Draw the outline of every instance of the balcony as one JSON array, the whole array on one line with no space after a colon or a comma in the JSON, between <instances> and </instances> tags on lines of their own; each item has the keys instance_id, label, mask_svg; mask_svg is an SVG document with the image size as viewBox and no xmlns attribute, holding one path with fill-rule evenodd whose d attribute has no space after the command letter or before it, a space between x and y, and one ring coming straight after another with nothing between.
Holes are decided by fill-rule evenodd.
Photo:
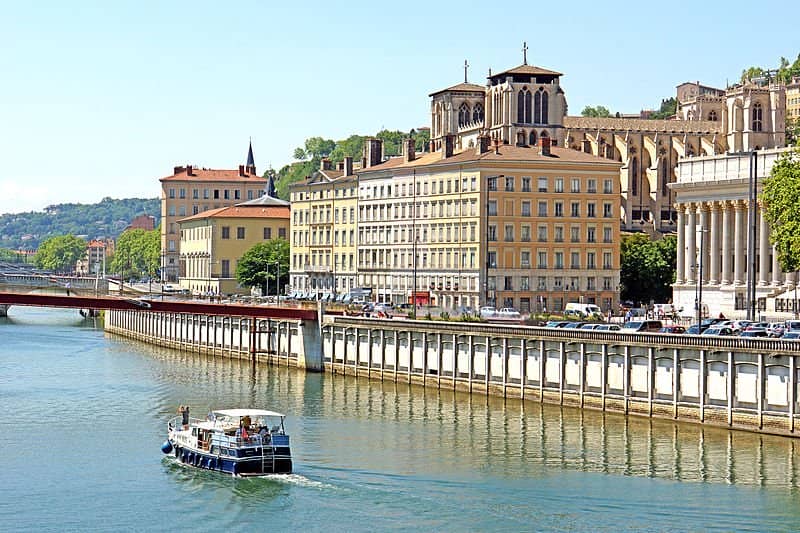
<instances>
[{"instance_id":1,"label":"balcony","mask_svg":"<svg viewBox=\"0 0 800 533\"><path fill-rule=\"evenodd\" d=\"M331 273L332 271L330 266L305 264L303 270L307 273Z\"/></svg>"}]
</instances>

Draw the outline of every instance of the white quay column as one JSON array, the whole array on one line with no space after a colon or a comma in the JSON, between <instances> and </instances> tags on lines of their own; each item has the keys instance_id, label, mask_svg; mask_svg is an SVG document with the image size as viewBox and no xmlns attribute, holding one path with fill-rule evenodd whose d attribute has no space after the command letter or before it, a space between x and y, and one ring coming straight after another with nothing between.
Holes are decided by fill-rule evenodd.
<instances>
[{"instance_id":1,"label":"white quay column","mask_svg":"<svg viewBox=\"0 0 800 533\"><path fill-rule=\"evenodd\" d=\"M731 205L728 201L721 202L722 212L722 262L721 285L727 285L731 284L731 242L732 228Z\"/></svg>"},{"instance_id":2,"label":"white quay column","mask_svg":"<svg viewBox=\"0 0 800 533\"><path fill-rule=\"evenodd\" d=\"M772 286L780 286L783 282L783 274L780 267L777 250L773 245L772 250Z\"/></svg>"},{"instance_id":3,"label":"white quay column","mask_svg":"<svg viewBox=\"0 0 800 533\"><path fill-rule=\"evenodd\" d=\"M711 214L710 240L709 252L710 254L709 271L709 284L716 285L720 282L720 228L720 207L718 202L713 202L710 204Z\"/></svg>"},{"instance_id":4,"label":"white quay column","mask_svg":"<svg viewBox=\"0 0 800 533\"><path fill-rule=\"evenodd\" d=\"M759 231L759 265L758 282L759 286L764 286L768 285L769 267L769 228L768 223L762 209L758 209L757 214L760 218Z\"/></svg>"},{"instance_id":5,"label":"white quay column","mask_svg":"<svg viewBox=\"0 0 800 533\"><path fill-rule=\"evenodd\" d=\"M697 274L694 270L696 259L697 250L696 245L696 213L693 204L690 203L686 205L686 213L688 216L688 225L686 229L686 239L687 245L686 249L685 276L686 283L695 282L697 278Z\"/></svg>"},{"instance_id":6,"label":"white quay column","mask_svg":"<svg viewBox=\"0 0 800 533\"><path fill-rule=\"evenodd\" d=\"M676 262L676 285L680 285L684 283L685 263L686 254L685 249L686 244L685 239L685 223L686 223L683 206L676 203L675 208L677 212L677 239Z\"/></svg>"},{"instance_id":7,"label":"white quay column","mask_svg":"<svg viewBox=\"0 0 800 533\"><path fill-rule=\"evenodd\" d=\"M734 284L738 286L745 284L744 275L745 250L746 244L746 236L744 220L745 209L742 201L735 201L734 206L735 221L734 242Z\"/></svg>"},{"instance_id":8,"label":"white quay column","mask_svg":"<svg viewBox=\"0 0 800 533\"><path fill-rule=\"evenodd\" d=\"M710 255L709 236L709 212L708 205L702 201L697 208L699 214L700 226L700 233L699 237L700 241L699 247L702 252L702 258L700 259L702 266L702 281L704 284L708 284L709 276Z\"/></svg>"}]
</instances>

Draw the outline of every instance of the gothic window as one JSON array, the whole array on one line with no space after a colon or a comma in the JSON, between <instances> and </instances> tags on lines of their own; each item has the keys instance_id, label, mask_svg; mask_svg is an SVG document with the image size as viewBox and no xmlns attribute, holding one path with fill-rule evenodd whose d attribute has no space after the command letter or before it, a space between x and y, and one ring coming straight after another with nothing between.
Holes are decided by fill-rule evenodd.
<instances>
[{"instance_id":1,"label":"gothic window","mask_svg":"<svg viewBox=\"0 0 800 533\"><path fill-rule=\"evenodd\" d=\"M547 93L541 86L534 96L534 123L548 123L548 103L549 97Z\"/></svg>"},{"instance_id":2,"label":"gothic window","mask_svg":"<svg viewBox=\"0 0 800 533\"><path fill-rule=\"evenodd\" d=\"M517 146L524 146L525 144L525 138L526 140L525 131L521 130L517 132Z\"/></svg>"},{"instance_id":3,"label":"gothic window","mask_svg":"<svg viewBox=\"0 0 800 533\"><path fill-rule=\"evenodd\" d=\"M631 178L631 188L630 186L632 196L638 196L639 179L638 158L634 157L631 160L631 170L630 174Z\"/></svg>"},{"instance_id":4,"label":"gothic window","mask_svg":"<svg viewBox=\"0 0 800 533\"><path fill-rule=\"evenodd\" d=\"M662 196L667 196L669 192L668 186L669 178L669 174L668 163L666 159L663 159L661 164L662 176Z\"/></svg>"},{"instance_id":5,"label":"gothic window","mask_svg":"<svg viewBox=\"0 0 800 533\"><path fill-rule=\"evenodd\" d=\"M548 103L549 97L547 92L540 88L541 93L542 91L541 104L541 123L545 124L549 123L548 110Z\"/></svg>"},{"instance_id":6,"label":"gothic window","mask_svg":"<svg viewBox=\"0 0 800 533\"><path fill-rule=\"evenodd\" d=\"M473 107L472 118L473 122L482 122L484 119L484 112L482 103L478 103Z\"/></svg>"},{"instance_id":7,"label":"gothic window","mask_svg":"<svg viewBox=\"0 0 800 533\"><path fill-rule=\"evenodd\" d=\"M531 131L529 137L529 143L531 146L535 146L536 144L536 133L533 131Z\"/></svg>"},{"instance_id":8,"label":"gothic window","mask_svg":"<svg viewBox=\"0 0 800 533\"><path fill-rule=\"evenodd\" d=\"M531 123L531 94L527 87L523 87L518 93L518 112L517 123Z\"/></svg>"},{"instance_id":9,"label":"gothic window","mask_svg":"<svg viewBox=\"0 0 800 533\"><path fill-rule=\"evenodd\" d=\"M713 121L717 121L718 119L717 114L715 110L711 110L709 113L708 118L708 120Z\"/></svg>"},{"instance_id":10,"label":"gothic window","mask_svg":"<svg viewBox=\"0 0 800 533\"><path fill-rule=\"evenodd\" d=\"M462 103L459 109L459 117L458 122L459 126L464 126L470 122L470 109L467 103Z\"/></svg>"},{"instance_id":11,"label":"gothic window","mask_svg":"<svg viewBox=\"0 0 800 533\"><path fill-rule=\"evenodd\" d=\"M758 132L762 131L762 124L763 112L762 108L761 103L757 102L753 105L752 112L752 130Z\"/></svg>"}]
</instances>

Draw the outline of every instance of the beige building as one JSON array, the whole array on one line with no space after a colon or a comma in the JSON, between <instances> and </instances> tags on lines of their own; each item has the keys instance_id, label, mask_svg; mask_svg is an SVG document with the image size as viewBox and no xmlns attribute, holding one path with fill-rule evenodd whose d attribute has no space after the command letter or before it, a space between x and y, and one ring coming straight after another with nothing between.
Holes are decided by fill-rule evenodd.
<instances>
[{"instance_id":1,"label":"beige building","mask_svg":"<svg viewBox=\"0 0 800 533\"><path fill-rule=\"evenodd\" d=\"M290 186L290 195L292 208L290 274L290 285L295 296L342 300L356 287L356 266L357 243L356 239L357 177L354 173L352 158L347 157L335 170L327 159L322 161L320 170L309 178Z\"/></svg>"},{"instance_id":2,"label":"beige building","mask_svg":"<svg viewBox=\"0 0 800 533\"><path fill-rule=\"evenodd\" d=\"M619 209L619 191L615 186L619 163L564 148L551 148L547 136L539 141L542 147L493 145L489 136L479 136L474 147L455 151L452 135L444 135L440 152L417 154L412 140L406 141L404 156L383 161L380 156L380 141L368 142L365 168L358 172L358 286L371 290L374 300L397 303L415 301L449 310L464 306L516 307L524 312L542 309L561 310L567 302L582 301L609 307L616 305L619 279L619 226L615 219Z\"/></svg>"},{"instance_id":3,"label":"beige building","mask_svg":"<svg viewBox=\"0 0 800 533\"><path fill-rule=\"evenodd\" d=\"M172 175L160 179L161 185L161 278L164 281L175 281L179 278L180 239L178 221L189 216L259 198L264 194L267 180L257 175L251 145L248 154L247 165L240 165L238 170L222 170L192 167L192 165L175 167Z\"/></svg>"},{"instance_id":4,"label":"beige building","mask_svg":"<svg viewBox=\"0 0 800 533\"><path fill-rule=\"evenodd\" d=\"M266 195L251 201L210 210L179 220L180 248L180 286L196 294L249 294L250 289L239 285L235 278L236 265L243 254L255 244L277 238L287 239L290 214L289 203ZM283 294L283 286L275 291ZM280 273L281 278L286 279L286 273Z\"/></svg>"},{"instance_id":5,"label":"beige building","mask_svg":"<svg viewBox=\"0 0 800 533\"><path fill-rule=\"evenodd\" d=\"M786 85L786 118L796 121L800 120L800 78L793 78L791 82Z\"/></svg>"}]
</instances>

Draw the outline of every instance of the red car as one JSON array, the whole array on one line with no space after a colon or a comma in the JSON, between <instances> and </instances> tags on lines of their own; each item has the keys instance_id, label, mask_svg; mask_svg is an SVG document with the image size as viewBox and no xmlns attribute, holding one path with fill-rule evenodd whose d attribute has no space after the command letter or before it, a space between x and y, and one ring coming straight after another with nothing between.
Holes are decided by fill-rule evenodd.
<instances>
[{"instance_id":1,"label":"red car","mask_svg":"<svg viewBox=\"0 0 800 533\"><path fill-rule=\"evenodd\" d=\"M659 331L660 333L679 334L684 334L686 330L683 326L673 325L669 325L671 326L666 326L662 327Z\"/></svg>"}]
</instances>

